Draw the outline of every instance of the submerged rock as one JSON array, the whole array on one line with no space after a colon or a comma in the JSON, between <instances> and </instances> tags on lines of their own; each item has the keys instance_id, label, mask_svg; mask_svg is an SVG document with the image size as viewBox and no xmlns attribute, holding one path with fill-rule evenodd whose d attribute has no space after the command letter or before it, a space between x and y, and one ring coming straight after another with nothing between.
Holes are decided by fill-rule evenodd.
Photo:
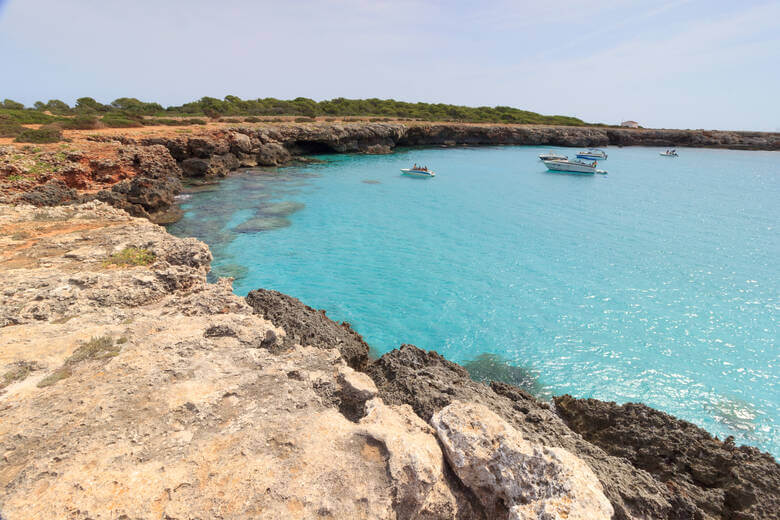
<instances>
[{"instance_id":1,"label":"submerged rock","mask_svg":"<svg viewBox=\"0 0 780 520\"><path fill-rule=\"evenodd\" d=\"M281 202L265 204L260 207L258 211L259 215L284 217L301 210L305 208L305 204L293 201L285 201Z\"/></svg>"},{"instance_id":2,"label":"submerged rock","mask_svg":"<svg viewBox=\"0 0 780 520\"><path fill-rule=\"evenodd\" d=\"M541 396L544 392L544 388L535 374L526 368L514 365L497 354L489 353L482 353L474 359L463 364L464 367L475 381L488 384L492 381L497 381L507 383L522 389L536 396Z\"/></svg>"},{"instance_id":3,"label":"submerged rock","mask_svg":"<svg viewBox=\"0 0 780 520\"><path fill-rule=\"evenodd\" d=\"M491 518L506 518L514 520L534 520L542 518L565 518L571 520L609 520L614 511L603 493L601 484L588 466L564 448L549 448L526 441L520 433L483 405L456 401L432 415L431 422L444 449L445 454L454 472L466 486L474 492Z\"/></svg>"},{"instance_id":4,"label":"submerged rock","mask_svg":"<svg viewBox=\"0 0 780 520\"><path fill-rule=\"evenodd\" d=\"M244 233L249 233L265 231L287 227L292 224L289 219L282 217L258 217L249 220L233 228L234 231Z\"/></svg>"}]
</instances>

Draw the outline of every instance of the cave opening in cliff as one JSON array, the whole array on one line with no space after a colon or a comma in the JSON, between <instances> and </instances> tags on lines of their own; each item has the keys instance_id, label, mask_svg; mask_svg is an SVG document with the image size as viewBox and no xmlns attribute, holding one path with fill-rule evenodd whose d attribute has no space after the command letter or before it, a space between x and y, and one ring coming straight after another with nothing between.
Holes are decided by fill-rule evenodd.
<instances>
[{"instance_id":1,"label":"cave opening in cliff","mask_svg":"<svg viewBox=\"0 0 780 520\"><path fill-rule=\"evenodd\" d=\"M303 155L312 155L336 153L338 152L328 144L321 141L298 140L286 146L291 152Z\"/></svg>"}]
</instances>

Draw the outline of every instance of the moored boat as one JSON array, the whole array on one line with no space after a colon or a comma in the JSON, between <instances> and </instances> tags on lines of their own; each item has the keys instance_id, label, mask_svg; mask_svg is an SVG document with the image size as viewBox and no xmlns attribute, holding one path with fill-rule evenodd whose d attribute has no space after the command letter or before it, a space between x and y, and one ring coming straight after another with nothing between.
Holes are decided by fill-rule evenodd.
<instances>
[{"instance_id":1,"label":"moored boat","mask_svg":"<svg viewBox=\"0 0 780 520\"><path fill-rule=\"evenodd\" d=\"M607 160L607 155L605 151L598 149L590 149L588 150L579 152L576 156L577 158L595 160Z\"/></svg>"},{"instance_id":2,"label":"moored boat","mask_svg":"<svg viewBox=\"0 0 780 520\"><path fill-rule=\"evenodd\" d=\"M430 170L426 167L421 167L416 165L410 168L401 169L402 174L408 176L428 178L436 176L434 171Z\"/></svg>"},{"instance_id":3,"label":"moored boat","mask_svg":"<svg viewBox=\"0 0 780 520\"><path fill-rule=\"evenodd\" d=\"M666 150L666 152L663 152L659 153L659 155L669 157L677 157L679 156L675 149L671 149L673 150Z\"/></svg>"},{"instance_id":4,"label":"moored boat","mask_svg":"<svg viewBox=\"0 0 780 520\"><path fill-rule=\"evenodd\" d=\"M581 161L557 160L545 160L544 163L547 166L548 170L559 172L565 172L579 174L593 174L597 172L596 166L598 162L588 163ZM599 174L603 172L603 170L598 170Z\"/></svg>"},{"instance_id":5,"label":"moored boat","mask_svg":"<svg viewBox=\"0 0 780 520\"><path fill-rule=\"evenodd\" d=\"M539 155L540 160L544 161L545 160L567 160L568 156L556 153L557 152L550 151L549 152L540 154Z\"/></svg>"}]
</instances>

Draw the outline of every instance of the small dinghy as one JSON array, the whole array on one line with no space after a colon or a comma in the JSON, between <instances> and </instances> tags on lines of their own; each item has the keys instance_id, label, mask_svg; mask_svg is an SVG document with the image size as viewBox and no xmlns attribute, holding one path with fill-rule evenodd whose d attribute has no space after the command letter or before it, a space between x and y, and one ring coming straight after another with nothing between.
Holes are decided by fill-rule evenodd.
<instances>
[{"instance_id":1,"label":"small dinghy","mask_svg":"<svg viewBox=\"0 0 780 520\"><path fill-rule=\"evenodd\" d=\"M671 149L673 150L666 150L666 152L661 152L659 155L667 157L677 157L679 156L675 149Z\"/></svg>"},{"instance_id":2,"label":"small dinghy","mask_svg":"<svg viewBox=\"0 0 780 520\"><path fill-rule=\"evenodd\" d=\"M409 176L425 178L430 178L435 176L435 172L429 169L425 166L419 166L415 164L412 168L401 169L402 174Z\"/></svg>"}]
</instances>

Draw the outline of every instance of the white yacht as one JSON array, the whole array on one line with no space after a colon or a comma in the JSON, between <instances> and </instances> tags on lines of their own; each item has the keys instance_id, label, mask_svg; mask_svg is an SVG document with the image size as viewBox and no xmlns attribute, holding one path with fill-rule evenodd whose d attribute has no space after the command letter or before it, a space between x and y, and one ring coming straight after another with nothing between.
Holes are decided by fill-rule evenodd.
<instances>
[{"instance_id":1,"label":"white yacht","mask_svg":"<svg viewBox=\"0 0 780 520\"><path fill-rule=\"evenodd\" d=\"M589 150L578 152L576 156L577 158L593 160L607 160L607 154L603 150L597 149L589 149Z\"/></svg>"},{"instance_id":2,"label":"white yacht","mask_svg":"<svg viewBox=\"0 0 780 520\"><path fill-rule=\"evenodd\" d=\"M672 150L666 150L666 152L661 152L660 154L661 156L672 157L677 157L679 156L675 149L670 149Z\"/></svg>"},{"instance_id":3,"label":"white yacht","mask_svg":"<svg viewBox=\"0 0 780 520\"><path fill-rule=\"evenodd\" d=\"M559 172L565 172L579 174L584 174L588 175L596 173L606 174L607 172L603 170L597 170L597 162L587 163L583 161L555 160L543 160L544 164L547 166L548 170Z\"/></svg>"},{"instance_id":4,"label":"white yacht","mask_svg":"<svg viewBox=\"0 0 780 520\"><path fill-rule=\"evenodd\" d=\"M547 160L566 160L569 158L565 155L563 155L552 151L548 151L550 152L540 154L539 156L540 160L544 161Z\"/></svg>"}]
</instances>

